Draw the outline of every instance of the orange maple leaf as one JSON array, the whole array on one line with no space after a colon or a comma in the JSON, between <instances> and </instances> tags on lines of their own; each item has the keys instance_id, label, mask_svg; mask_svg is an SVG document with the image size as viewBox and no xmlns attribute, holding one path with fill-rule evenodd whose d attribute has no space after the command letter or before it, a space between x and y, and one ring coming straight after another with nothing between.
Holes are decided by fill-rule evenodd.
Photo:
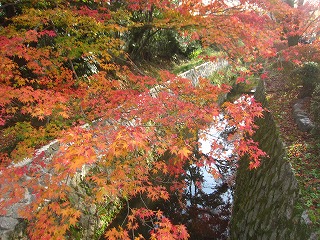
<instances>
[{"instance_id":1,"label":"orange maple leaf","mask_svg":"<svg viewBox=\"0 0 320 240\"><path fill-rule=\"evenodd\" d=\"M177 154L181 159L185 159L189 158L189 156L192 152L186 147L181 148L183 149L178 150L178 154Z\"/></svg>"}]
</instances>

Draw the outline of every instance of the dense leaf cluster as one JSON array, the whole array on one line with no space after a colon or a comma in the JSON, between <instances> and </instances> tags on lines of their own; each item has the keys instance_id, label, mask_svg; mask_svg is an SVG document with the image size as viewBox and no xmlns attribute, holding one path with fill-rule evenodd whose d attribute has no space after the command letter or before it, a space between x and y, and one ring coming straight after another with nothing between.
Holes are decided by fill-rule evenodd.
<instances>
[{"instance_id":1,"label":"dense leaf cluster","mask_svg":"<svg viewBox=\"0 0 320 240\"><path fill-rule=\"evenodd\" d=\"M250 169L258 167L260 158L265 155L251 138L255 129L254 118L263 116L262 106L249 96L243 96L236 101L218 105L218 99L228 93L232 87L224 84L215 85L208 79L200 79L196 87L188 80L162 70L152 77L136 68L137 60L150 60L169 59L177 55L189 56L196 46L211 47L222 52L223 57L233 65L246 64L238 74L242 83L264 71L263 64L275 57L274 40L280 40L281 20L286 7L276 1L260 0L240 1L232 6L223 1L213 1L205 4L201 1L193 0L178 1L158 0L99 1L91 0L13 0L0 2L0 133L1 215L10 206L24 198L26 190L33 196L33 201L21 211L21 217L28 219L28 233L31 239L61 239L81 229L79 221L83 216L82 210L72 198L75 189L71 188L71 183L86 166L87 172L80 177L83 184L89 187L83 199L95 205L110 204L117 205L121 200L143 195L153 201L160 199L167 201L171 191L182 192L184 188L185 165L207 166L214 176L219 176L214 154L224 147L218 142L213 142L209 156L200 153L199 132L205 133L214 124L219 122L219 115L222 111L235 131L228 136L234 147L235 154L250 156ZM142 238L139 234L135 235L138 223L150 222L149 236L153 239L186 239L188 234L184 226L172 224L161 212L145 208L129 209L127 226L111 230L105 234L110 239L135 237ZM54 139L58 139L60 148L52 158L48 158L46 151L34 151ZM270 17L273 12L278 21ZM264 73L261 78L268 76Z\"/></svg>"}]
</instances>

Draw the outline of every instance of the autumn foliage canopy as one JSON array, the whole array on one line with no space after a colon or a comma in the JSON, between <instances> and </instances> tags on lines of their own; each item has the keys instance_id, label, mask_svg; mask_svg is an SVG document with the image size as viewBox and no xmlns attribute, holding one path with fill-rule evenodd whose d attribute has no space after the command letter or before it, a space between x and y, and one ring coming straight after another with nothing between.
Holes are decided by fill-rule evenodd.
<instances>
[{"instance_id":1,"label":"autumn foliage canopy","mask_svg":"<svg viewBox=\"0 0 320 240\"><path fill-rule=\"evenodd\" d=\"M181 1L154 0L150 1L130 0L126 1L64 0L24 0L20 1L0 1L0 156L1 214L5 214L8 207L24 198L26 189L32 194L32 201L19 212L20 216L28 220L28 234L31 239L63 239L76 227L82 213L72 198L72 178L81 173L81 180L90 190L84 197L86 202L97 205L107 202L111 203L141 195L146 196L153 201L162 199L169 202L169 191L183 191L184 185L179 176L185 174L184 165L191 164L210 167L215 175L220 175L214 170L215 158L200 154L199 133L208 130L218 119L222 112L236 131L229 136L233 143L235 153L241 156L247 155L250 159L250 169L259 167L259 159L265 155L251 138L255 129L254 118L263 116L262 106L249 96L244 96L237 101L221 104L218 100L230 91L232 87L225 84L215 85L208 79L200 79L196 87L190 81L163 70L151 75L141 72L135 63L143 59L151 61L175 54L183 54L195 43L218 50L231 65L246 64L250 70L238 72L239 81L244 81L248 76L267 77L262 65L277 56L274 42L285 41L293 34L303 35L297 30L302 28L305 17L299 20L300 25L287 19L285 13L295 17L300 17L284 3L273 0L242 0L232 4L222 0L212 1L185 0ZM126 227L109 230L106 234L107 239L130 239L140 220L153 222L153 228L150 232L151 239L185 239L189 236L183 225L175 225L159 211L154 211L147 208L136 208L129 213ZM49 158L44 151L36 151L56 138L59 146L54 155ZM163 56L164 51L157 42L166 43L175 38L177 46L171 49L172 54ZM217 143L212 143L212 153L223 147ZM320 46L316 39L314 46ZM216 61L211 56L208 60ZM170 183L163 181L170 178Z\"/></svg>"}]
</instances>

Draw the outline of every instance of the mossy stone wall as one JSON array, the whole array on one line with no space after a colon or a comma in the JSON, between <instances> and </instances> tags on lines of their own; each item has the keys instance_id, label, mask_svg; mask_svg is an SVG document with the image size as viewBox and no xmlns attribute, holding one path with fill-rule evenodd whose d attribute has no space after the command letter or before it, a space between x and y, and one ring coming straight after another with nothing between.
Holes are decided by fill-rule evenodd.
<instances>
[{"instance_id":1,"label":"mossy stone wall","mask_svg":"<svg viewBox=\"0 0 320 240\"><path fill-rule=\"evenodd\" d=\"M251 239L258 240L283 240L310 239L310 230L303 218L303 210L299 209L299 188L290 164L286 159L286 154L284 146L279 136L275 122L270 112L265 112L265 118L257 120L258 129L254 137L260 144L260 148L270 156L262 160L260 167L255 170L248 170L248 159L241 159L239 168L237 174L232 217L230 229L230 239L239 240L247 240ZM266 106L266 102L264 86L261 81L256 89L255 98Z\"/></svg>"}]
</instances>

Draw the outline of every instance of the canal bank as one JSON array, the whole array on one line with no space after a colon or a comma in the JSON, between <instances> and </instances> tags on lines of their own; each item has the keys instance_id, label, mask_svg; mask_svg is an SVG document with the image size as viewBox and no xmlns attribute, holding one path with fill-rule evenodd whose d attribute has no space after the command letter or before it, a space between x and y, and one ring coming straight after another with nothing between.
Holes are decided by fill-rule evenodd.
<instances>
[{"instance_id":1,"label":"canal bank","mask_svg":"<svg viewBox=\"0 0 320 240\"><path fill-rule=\"evenodd\" d=\"M258 119L256 123L259 127L253 138L259 143L260 148L268 154L268 158L262 159L261 164L256 170L248 170L248 160L244 158L240 160L240 165L237 171L236 183L232 216L230 227L231 239L256 239L264 239L268 240L285 239L317 239L311 228L307 213L300 207L299 187L294 175L291 165L287 160L284 145L279 136L278 130L272 115L269 111L265 111L264 118ZM265 92L264 84L261 80L255 92L255 98L267 108L267 102Z\"/></svg>"}]
</instances>

